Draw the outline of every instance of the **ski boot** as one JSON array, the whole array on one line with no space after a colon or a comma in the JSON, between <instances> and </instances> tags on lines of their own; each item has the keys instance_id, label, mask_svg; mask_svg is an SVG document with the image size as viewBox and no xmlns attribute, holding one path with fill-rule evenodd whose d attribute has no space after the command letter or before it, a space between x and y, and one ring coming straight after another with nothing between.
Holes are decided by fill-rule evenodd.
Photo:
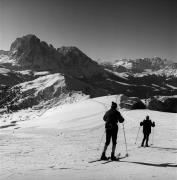
<instances>
[{"instance_id":1,"label":"ski boot","mask_svg":"<svg viewBox=\"0 0 177 180\"><path fill-rule=\"evenodd\" d=\"M114 154L115 153L111 153L111 160L114 161L119 161L119 157L118 159Z\"/></svg>"},{"instance_id":2,"label":"ski boot","mask_svg":"<svg viewBox=\"0 0 177 180\"><path fill-rule=\"evenodd\" d=\"M108 160L110 158L106 157L106 156L104 152L103 152L100 159L103 160Z\"/></svg>"}]
</instances>

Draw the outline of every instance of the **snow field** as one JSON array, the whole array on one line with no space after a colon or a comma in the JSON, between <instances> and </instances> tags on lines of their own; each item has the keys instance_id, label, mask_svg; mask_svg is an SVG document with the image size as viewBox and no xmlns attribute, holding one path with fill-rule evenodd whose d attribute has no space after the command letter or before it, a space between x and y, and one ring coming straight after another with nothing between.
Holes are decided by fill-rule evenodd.
<instances>
[{"instance_id":1,"label":"snow field","mask_svg":"<svg viewBox=\"0 0 177 180\"><path fill-rule=\"evenodd\" d=\"M168 113L146 110L132 110L134 111L119 110L125 119L124 125L128 148L129 157L121 159L120 162L111 162L107 163L103 162L88 163L91 161L100 157L105 140L103 115L110 107L112 101L119 102L119 95L108 96L85 100L77 103L64 105L49 109L44 114L37 118L30 119L25 121L19 121L15 127L10 127L6 129L1 129L0 136L0 157L1 161L0 165L0 180L7 180L11 179L20 180L42 179L45 180L49 179L54 180L70 180L68 179L76 180L80 179L89 180L113 179L130 180L144 180L148 179L163 180L169 179L170 180L176 179L177 175L176 169L177 165L177 160L176 156L177 150L177 115L173 113ZM148 148L137 148L141 144L142 136L141 128L136 145L135 142L140 122L144 119L146 115L149 115L152 121L155 121L156 125L154 132L153 145ZM116 153L120 152L123 157L126 152L122 124L119 124L119 129ZM110 156L111 151L111 143L106 155ZM149 144L152 144L153 130L150 136ZM103 138L101 142L102 135Z\"/></svg>"}]
</instances>

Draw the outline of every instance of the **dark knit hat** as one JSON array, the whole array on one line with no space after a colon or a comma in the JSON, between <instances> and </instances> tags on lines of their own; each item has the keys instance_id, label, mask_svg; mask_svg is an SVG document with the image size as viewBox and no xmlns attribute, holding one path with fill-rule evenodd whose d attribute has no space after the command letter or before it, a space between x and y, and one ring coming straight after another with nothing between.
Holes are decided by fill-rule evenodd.
<instances>
[{"instance_id":1,"label":"dark knit hat","mask_svg":"<svg viewBox=\"0 0 177 180\"><path fill-rule=\"evenodd\" d=\"M117 108L117 103L113 102L112 103L111 107L113 108Z\"/></svg>"},{"instance_id":2,"label":"dark knit hat","mask_svg":"<svg viewBox=\"0 0 177 180\"><path fill-rule=\"evenodd\" d=\"M147 114L146 119L149 120L149 116Z\"/></svg>"}]
</instances>

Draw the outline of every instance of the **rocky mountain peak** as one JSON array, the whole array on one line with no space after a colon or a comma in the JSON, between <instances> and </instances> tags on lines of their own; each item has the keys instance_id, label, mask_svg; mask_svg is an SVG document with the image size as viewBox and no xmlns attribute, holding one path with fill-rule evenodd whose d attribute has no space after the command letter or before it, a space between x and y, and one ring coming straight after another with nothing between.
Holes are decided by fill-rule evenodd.
<instances>
[{"instance_id":1,"label":"rocky mountain peak","mask_svg":"<svg viewBox=\"0 0 177 180\"><path fill-rule=\"evenodd\" d=\"M89 78L93 76L97 76L99 74L103 74L103 69L94 61L85 54L78 48L74 46L64 47L66 46L56 49L51 45L47 44L46 42L42 41L37 37L34 35L29 34L20 38L17 38L12 44L10 50L10 58L15 60L17 65L21 68L24 69L51 71L58 72L74 76L74 77L85 78Z\"/></svg>"},{"instance_id":2,"label":"rocky mountain peak","mask_svg":"<svg viewBox=\"0 0 177 180\"><path fill-rule=\"evenodd\" d=\"M57 49L57 51L64 55L66 55L70 53L81 54L82 53L80 49L74 46L62 46L62 47Z\"/></svg>"},{"instance_id":3,"label":"rocky mountain peak","mask_svg":"<svg viewBox=\"0 0 177 180\"><path fill-rule=\"evenodd\" d=\"M24 36L20 38L17 38L11 45L10 49L11 55L14 55L16 51L20 51L21 49L21 51L25 49L25 48L30 49L28 48L32 48L33 45L38 44L40 43L40 39L35 36L35 35L30 34L25 36Z\"/></svg>"},{"instance_id":4,"label":"rocky mountain peak","mask_svg":"<svg viewBox=\"0 0 177 180\"><path fill-rule=\"evenodd\" d=\"M59 54L56 49L52 46L47 44L46 42L42 41L37 37L34 35L30 34L16 39L12 44L10 48L10 58L11 58L15 59L18 65L23 69L33 69L42 70L53 69L55 66L56 68L56 62L59 56Z\"/></svg>"},{"instance_id":5,"label":"rocky mountain peak","mask_svg":"<svg viewBox=\"0 0 177 180\"><path fill-rule=\"evenodd\" d=\"M90 58L78 48L74 46L64 46L62 47L57 49L57 50L60 54L61 55L63 60L64 60L63 63L68 65L69 66L73 66L71 65L76 66L74 65L86 66L91 65L91 64L95 66L99 66L98 65L96 61L94 61Z\"/></svg>"}]
</instances>

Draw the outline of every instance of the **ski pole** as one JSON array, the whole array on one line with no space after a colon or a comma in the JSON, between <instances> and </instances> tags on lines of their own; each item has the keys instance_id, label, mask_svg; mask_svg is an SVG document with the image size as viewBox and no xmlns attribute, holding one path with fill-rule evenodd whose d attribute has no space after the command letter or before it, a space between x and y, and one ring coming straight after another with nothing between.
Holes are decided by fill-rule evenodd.
<instances>
[{"instance_id":1,"label":"ski pole","mask_svg":"<svg viewBox=\"0 0 177 180\"><path fill-rule=\"evenodd\" d=\"M153 126L152 138L152 144L153 146L154 136L154 128Z\"/></svg>"},{"instance_id":2,"label":"ski pole","mask_svg":"<svg viewBox=\"0 0 177 180\"><path fill-rule=\"evenodd\" d=\"M123 124L123 129L125 142L126 148L126 156L128 156L127 144L126 139L125 133L124 122Z\"/></svg>"},{"instance_id":3,"label":"ski pole","mask_svg":"<svg viewBox=\"0 0 177 180\"><path fill-rule=\"evenodd\" d=\"M135 145L136 144L138 137L141 126L140 125L138 131L137 136L135 141Z\"/></svg>"},{"instance_id":4,"label":"ski pole","mask_svg":"<svg viewBox=\"0 0 177 180\"><path fill-rule=\"evenodd\" d=\"M104 132L99 143L97 150L99 150L100 146L104 136L105 132L104 130Z\"/></svg>"}]
</instances>

